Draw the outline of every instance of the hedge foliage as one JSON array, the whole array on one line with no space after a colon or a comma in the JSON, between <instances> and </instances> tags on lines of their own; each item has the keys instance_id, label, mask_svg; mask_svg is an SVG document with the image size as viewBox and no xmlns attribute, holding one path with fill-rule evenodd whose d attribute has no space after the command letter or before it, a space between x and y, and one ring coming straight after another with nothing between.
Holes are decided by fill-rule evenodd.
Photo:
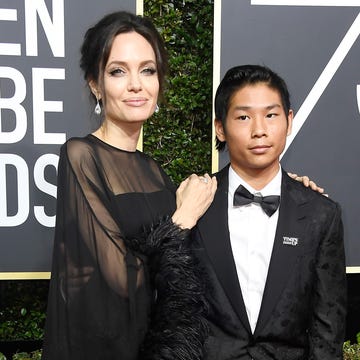
<instances>
[{"instance_id":1,"label":"hedge foliage","mask_svg":"<svg viewBox=\"0 0 360 360\"><path fill-rule=\"evenodd\" d=\"M160 112L152 117L144 126L144 151L159 161L174 182L178 183L184 178L192 173L198 173L211 172L211 134L212 112L212 71L213 27L213 0L144 0L144 15L151 18L162 35L169 54L169 72L167 88L165 94L166 102L160 105Z\"/></svg>"},{"instance_id":2,"label":"hedge foliage","mask_svg":"<svg viewBox=\"0 0 360 360\"><path fill-rule=\"evenodd\" d=\"M48 280L42 280L34 281L24 280L22 281L2 281L0 285L0 341L5 340L39 340L43 338L48 288Z\"/></svg>"}]
</instances>

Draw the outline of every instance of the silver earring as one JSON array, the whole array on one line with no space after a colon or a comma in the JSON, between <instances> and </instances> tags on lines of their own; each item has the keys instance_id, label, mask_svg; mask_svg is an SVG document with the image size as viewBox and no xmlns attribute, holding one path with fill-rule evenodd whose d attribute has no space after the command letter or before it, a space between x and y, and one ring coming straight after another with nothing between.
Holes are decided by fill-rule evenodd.
<instances>
[{"instance_id":1,"label":"silver earring","mask_svg":"<svg viewBox=\"0 0 360 360\"><path fill-rule=\"evenodd\" d=\"M97 102L97 103L94 110L95 114L100 115L101 113L101 107L98 99Z\"/></svg>"},{"instance_id":2,"label":"silver earring","mask_svg":"<svg viewBox=\"0 0 360 360\"><path fill-rule=\"evenodd\" d=\"M158 113L160 109L157 103L154 111L156 113Z\"/></svg>"}]
</instances>

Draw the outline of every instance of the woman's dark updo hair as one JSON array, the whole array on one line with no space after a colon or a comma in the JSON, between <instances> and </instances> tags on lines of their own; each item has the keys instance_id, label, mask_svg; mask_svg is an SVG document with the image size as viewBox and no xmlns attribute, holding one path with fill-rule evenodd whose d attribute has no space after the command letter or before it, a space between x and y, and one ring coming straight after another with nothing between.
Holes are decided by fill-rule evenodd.
<instances>
[{"instance_id":1,"label":"woman's dark updo hair","mask_svg":"<svg viewBox=\"0 0 360 360\"><path fill-rule=\"evenodd\" d=\"M104 69L108 60L114 39L118 35L123 33L136 32L145 38L151 45L155 53L159 83L159 91L161 96L163 92L166 72L168 63L167 59L167 55L162 38L153 24L149 19L124 11L121 11L109 14L104 17L94 26L88 29L85 35L81 50L81 55L80 66L84 73L84 77L86 81L94 81L101 86L102 82Z\"/></svg>"}]
</instances>

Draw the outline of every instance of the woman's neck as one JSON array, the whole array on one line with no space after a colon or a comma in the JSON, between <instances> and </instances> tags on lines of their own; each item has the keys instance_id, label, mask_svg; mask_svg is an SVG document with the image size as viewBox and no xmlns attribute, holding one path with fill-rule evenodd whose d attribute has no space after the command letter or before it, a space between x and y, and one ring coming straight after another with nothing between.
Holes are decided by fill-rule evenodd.
<instances>
[{"instance_id":1,"label":"woman's neck","mask_svg":"<svg viewBox=\"0 0 360 360\"><path fill-rule=\"evenodd\" d=\"M104 120L103 124L92 134L108 144L117 148L128 151L136 151L141 130L141 123L135 123L127 124L127 126L120 126L110 121Z\"/></svg>"}]
</instances>

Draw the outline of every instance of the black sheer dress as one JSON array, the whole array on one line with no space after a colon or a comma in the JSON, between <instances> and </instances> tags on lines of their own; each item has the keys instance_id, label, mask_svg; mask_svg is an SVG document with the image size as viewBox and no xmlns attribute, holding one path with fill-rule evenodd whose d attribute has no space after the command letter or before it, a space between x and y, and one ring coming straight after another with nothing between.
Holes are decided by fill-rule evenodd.
<instances>
[{"instance_id":1,"label":"black sheer dress","mask_svg":"<svg viewBox=\"0 0 360 360\"><path fill-rule=\"evenodd\" d=\"M139 151L131 152L121 150L105 143L91 134L84 138L72 138L62 146L58 171L57 215L54 246L54 251L43 352L43 359L55 360L160 359L201 359L202 347L207 331L203 318L205 307L200 270L186 245L188 231L182 230L170 221L175 208L175 196L173 184L155 161Z\"/></svg>"}]
</instances>

